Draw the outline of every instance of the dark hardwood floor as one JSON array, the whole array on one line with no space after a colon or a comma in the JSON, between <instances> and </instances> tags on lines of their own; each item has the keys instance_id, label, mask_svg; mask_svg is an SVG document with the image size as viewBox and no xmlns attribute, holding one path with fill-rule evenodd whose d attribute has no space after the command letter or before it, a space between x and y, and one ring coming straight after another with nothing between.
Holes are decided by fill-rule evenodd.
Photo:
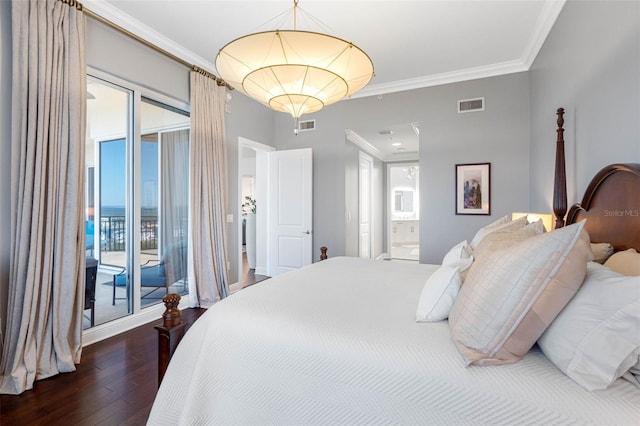
<instances>
[{"instance_id":1,"label":"dark hardwood floor","mask_svg":"<svg viewBox=\"0 0 640 426\"><path fill-rule=\"evenodd\" d=\"M158 320L84 348L82 358L76 372L60 374L54 377L36 382L33 389L17 396L0 395L0 425L145 425L157 390L157 331L153 328L162 321ZM188 327L206 310L202 309L184 309L182 316Z\"/></svg>"},{"instance_id":2,"label":"dark hardwood floor","mask_svg":"<svg viewBox=\"0 0 640 426\"><path fill-rule=\"evenodd\" d=\"M242 288L244 288L257 283L265 280L270 277L264 275L256 274L254 269L250 269L247 258L247 254L243 246L242 256L243 260L243 274L241 284L242 282Z\"/></svg>"}]
</instances>

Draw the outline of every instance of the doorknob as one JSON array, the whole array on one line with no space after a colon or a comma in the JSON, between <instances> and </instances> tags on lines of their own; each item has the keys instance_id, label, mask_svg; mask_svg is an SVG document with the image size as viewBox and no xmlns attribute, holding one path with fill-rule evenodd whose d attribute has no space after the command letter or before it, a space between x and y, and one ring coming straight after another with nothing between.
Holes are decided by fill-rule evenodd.
<instances>
[{"instance_id":1,"label":"doorknob","mask_svg":"<svg viewBox=\"0 0 640 426\"><path fill-rule=\"evenodd\" d=\"M304 234L310 234L310 231L308 230L301 232Z\"/></svg>"}]
</instances>

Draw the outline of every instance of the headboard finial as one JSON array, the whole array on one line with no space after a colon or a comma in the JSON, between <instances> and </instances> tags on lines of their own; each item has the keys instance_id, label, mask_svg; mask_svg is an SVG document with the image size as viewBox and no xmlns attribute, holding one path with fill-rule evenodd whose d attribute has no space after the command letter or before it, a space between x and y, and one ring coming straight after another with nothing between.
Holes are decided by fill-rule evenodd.
<instances>
[{"instance_id":1,"label":"headboard finial","mask_svg":"<svg viewBox=\"0 0 640 426\"><path fill-rule=\"evenodd\" d=\"M553 204L553 209L555 217L555 229L560 228L564 226L565 222L564 218L567 211L567 201L566 178L565 164L564 141L564 131L563 127L564 121L564 108L558 108L557 111L557 137L556 148L555 171L554 181Z\"/></svg>"},{"instance_id":2,"label":"headboard finial","mask_svg":"<svg viewBox=\"0 0 640 426\"><path fill-rule=\"evenodd\" d=\"M557 109L557 113L556 114L558 115L557 124L558 128L557 132L564 132L563 126L564 124L564 107L563 109L562 107Z\"/></svg>"}]
</instances>

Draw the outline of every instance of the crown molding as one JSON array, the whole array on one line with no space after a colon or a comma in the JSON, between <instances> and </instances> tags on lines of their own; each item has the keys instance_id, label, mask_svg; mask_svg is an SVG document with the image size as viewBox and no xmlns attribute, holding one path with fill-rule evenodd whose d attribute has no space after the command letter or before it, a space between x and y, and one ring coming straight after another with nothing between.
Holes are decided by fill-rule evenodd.
<instances>
[{"instance_id":1,"label":"crown molding","mask_svg":"<svg viewBox=\"0 0 640 426\"><path fill-rule=\"evenodd\" d=\"M384 158L385 156L383 152L371 144L365 139L353 130L345 130L346 138L360 148L369 154L378 159L385 162Z\"/></svg>"},{"instance_id":2,"label":"crown molding","mask_svg":"<svg viewBox=\"0 0 640 426\"><path fill-rule=\"evenodd\" d=\"M216 69L213 63L196 54L144 24L103 0L82 0L83 7L98 15L132 33L148 41L154 45L193 65L195 65L211 73L216 74Z\"/></svg>"},{"instance_id":3,"label":"crown molding","mask_svg":"<svg viewBox=\"0 0 640 426\"><path fill-rule=\"evenodd\" d=\"M364 88L350 97L352 99L371 96L382 95L390 93L423 88L440 85L472 80L526 71L529 70L521 60L515 60L497 64L432 75L378 84L369 85Z\"/></svg>"},{"instance_id":4,"label":"crown molding","mask_svg":"<svg viewBox=\"0 0 640 426\"><path fill-rule=\"evenodd\" d=\"M353 143L368 154L383 162L394 161L414 161L418 159L418 153L414 152L400 153L386 154L382 151L370 143L355 131L351 130L346 130L345 133L347 140Z\"/></svg>"},{"instance_id":5,"label":"crown molding","mask_svg":"<svg viewBox=\"0 0 640 426\"><path fill-rule=\"evenodd\" d=\"M565 4L567 0L546 0L537 22L533 33L519 60L509 61L480 67L476 67L457 71L378 84L370 84L350 97L349 99L381 95L402 91L411 90L496 76L528 71L532 65Z\"/></svg>"},{"instance_id":6,"label":"crown molding","mask_svg":"<svg viewBox=\"0 0 640 426\"><path fill-rule=\"evenodd\" d=\"M386 162L410 162L419 161L419 153L416 151L409 151L411 152L396 153L386 156L384 160Z\"/></svg>"},{"instance_id":7,"label":"crown molding","mask_svg":"<svg viewBox=\"0 0 640 426\"><path fill-rule=\"evenodd\" d=\"M527 70L531 67L556 21L563 8L566 3L566 0L547 0L544 4L537 23L535 30L532 35L527 46L526 46L522 56L523 62L526 66Z\"/></svg>"}]
</instances>

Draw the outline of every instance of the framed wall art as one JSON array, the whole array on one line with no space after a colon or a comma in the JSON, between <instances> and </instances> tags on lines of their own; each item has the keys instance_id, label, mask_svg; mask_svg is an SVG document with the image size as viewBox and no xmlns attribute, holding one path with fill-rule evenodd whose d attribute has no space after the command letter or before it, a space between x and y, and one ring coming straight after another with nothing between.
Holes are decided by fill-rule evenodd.
<instances>
[{"instance_id":1,"label":"framed wall art","mask_svg":"<svg viewBox=\"0 0 640 426\"><path fill-rule=\"evenodd\" d=\"M456 164L456 214L461 215L490 215L490 163L480 163L476 164Z\"/></svg>"}]
</instances>

